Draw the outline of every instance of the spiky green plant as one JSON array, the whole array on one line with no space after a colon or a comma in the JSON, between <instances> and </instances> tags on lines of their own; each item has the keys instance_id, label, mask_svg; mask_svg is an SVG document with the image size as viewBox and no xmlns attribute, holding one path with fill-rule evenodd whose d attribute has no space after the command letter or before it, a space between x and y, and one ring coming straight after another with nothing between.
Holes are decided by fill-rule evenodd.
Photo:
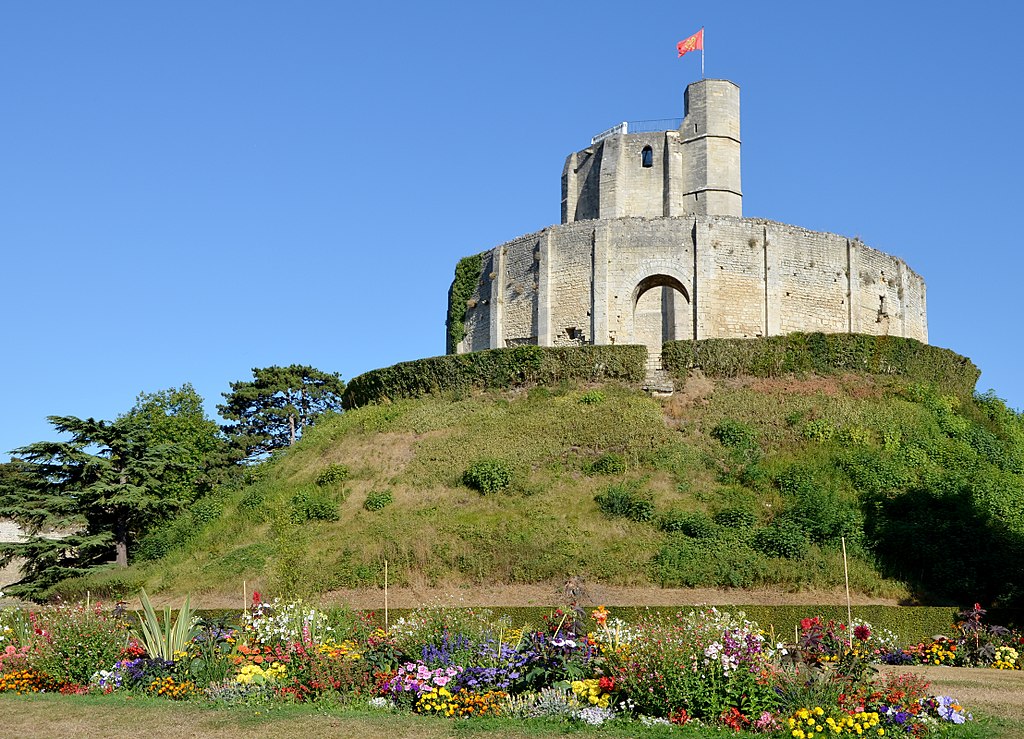
<instances>
[{"instance_id":1,"label":"spiky green plant","mask_svg":"<svg viewBox=\"0 0 1024 739\"><path fill-rule=\"evenodd\" d=\"M145 590L140 589L140 598L145 616L139 615L140 631L132 630L132 635L141 642L150 658L157 658L170 661L175 659L175 655L185 651L187 645L197 634L199 630L198 619L190 605L190 596L187 597L172 625L170 606L165 606L162 624Z\"/></svg>"}]
</instances>

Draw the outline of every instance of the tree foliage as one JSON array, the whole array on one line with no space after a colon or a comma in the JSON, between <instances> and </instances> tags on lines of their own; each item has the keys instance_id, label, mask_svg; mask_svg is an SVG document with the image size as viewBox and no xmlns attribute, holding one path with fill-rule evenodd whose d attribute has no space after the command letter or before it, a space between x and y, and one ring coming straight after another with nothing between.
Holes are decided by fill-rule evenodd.
<instances>
[{"instance_id":1,"label":"tree foliage","mask_svg":"<svg viewBox=\"0 0 1024 739\"><path fill-rule=\"evenodd\" d=\"M18 521L26 536L22 542L0 544L0 565L24 557L22 581L9 592L35 597L60 580L81 573L114 557L119 566L127 566L130 544L159 522L182 509L204 491L210 466L223 459L224 442L219 438L216 424L204 417L200 399L190 385L150 395L141 395L132 410L113 421L53 415L47 420L68 440L36 442L13 451L14 458L0 477L0 516Z\"/></svg>"},{"instance_id":2,"label":"tree foliage","mask_svg":"<svg viewBox=\"0 0 1024 739\"><path fill-rule=\"evenodd\" d=\"M218 406L218 411L224 418L236 422L222 427L235 446L248 458L252 459L291 445L301 436L302 431L324 413L342 411L341 399L346 386L337 373L326 373L309 366L291 365L286 367L253 368L253 381L230 382L231 392L223 394L227 403Z\"/></svg>"}]
</instances>

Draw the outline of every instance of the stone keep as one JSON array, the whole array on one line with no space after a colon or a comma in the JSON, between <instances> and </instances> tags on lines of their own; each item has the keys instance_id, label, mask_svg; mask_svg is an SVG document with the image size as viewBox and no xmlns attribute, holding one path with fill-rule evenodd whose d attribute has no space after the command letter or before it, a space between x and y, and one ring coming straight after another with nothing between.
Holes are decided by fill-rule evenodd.
<instances>
[{"instance_id":1,"label":"stone keep","mask_svg":"<svg viewBox=\"0 0 1024 739\"><path fill-rule=\"evenodd\" d=\"M631 133L625 123L595 138L588 148L568 155L562 172L562 223L512 240L480 254L481 268L471 296L460 298L455 282L448 296L466 304L449 305L449 317L463 311L464 334L448 325L448 353L521 345L645 344L657 355L663 342L676 339L747 338L802 332L853 333L902 336L928 342L924 281L900 259L871 248L857 240L760 219L743 218L740 167L739 88L727 80L704 80L690 84L684 93L684 117L677 130Z\"/></svg>"}]
</instances>

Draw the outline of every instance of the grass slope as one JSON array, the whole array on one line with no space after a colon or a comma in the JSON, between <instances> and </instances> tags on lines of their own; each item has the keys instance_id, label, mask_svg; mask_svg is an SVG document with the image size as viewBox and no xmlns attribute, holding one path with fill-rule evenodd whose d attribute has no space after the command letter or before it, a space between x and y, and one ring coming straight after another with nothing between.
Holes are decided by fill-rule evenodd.
<instances>
[{"instance_id":1,"label":"grass slope","mask_svg":"<svg viewBox=\"0 0 1024 739\"><path fill-rule=\"evenodd\" d=\"M138 586L166 594L239 592L242 580L266 590L309 595L333 589L381 584L384 559L388 560L391 584L535 583L579 575L592 582L628 585L831 588L844 582L839 537L846 537L852 587L860 593L901 597L911 584L951 598L1016 597L1018 584L991 571L1020 561L1024 525L1024 424L997 399L958 397L902 378L849 372L842 375L712 380L697 374L665 402L623 385L538 387L526 391L415 399L366 406L320 421L293 449L247 472L245 484L218 492L139 545L140 560L125 572L108 571L60 586L61 594ZM462 484L464 470L478 460L500 460L512 469L512 484L502 491L483 495ZM346 479L321 485L316 482L331 465L345 465ZM615 517L599 510L597 496L610 500ZM378 510L368 510L367 499L386 503Z\"/></svg>"}]
</instances>

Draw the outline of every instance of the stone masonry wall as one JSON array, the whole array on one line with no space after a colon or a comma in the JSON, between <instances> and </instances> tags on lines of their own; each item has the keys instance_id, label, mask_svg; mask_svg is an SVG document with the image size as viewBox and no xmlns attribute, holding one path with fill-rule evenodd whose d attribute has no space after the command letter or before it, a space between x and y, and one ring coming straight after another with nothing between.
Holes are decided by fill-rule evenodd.
<instances>
[{"instance_id":1,"label":"stone masonry wall","mask_svg":"<svg viewBox=\"0 0 1024 739\"><path fill-rule=\"evenodd\" d=\"M551 229L553 233L548 245L550 284L548 304L551 318L550 345L563 346L585 343L608 343L595 341L591 332L592 284L592 248L595 222L583 222L568 228Z\"/></svg>"},{"instance_id":2,"label":"stone masonry wall","mask_svg":"<svg viewBox=\"0 0 1024 739\"><path fill-rule=\"evenodd\" d=\"M484 348L490 348L490 323L492 311L491 298L491 288L493 281L490 276L495 270L494 255L493 250L483 255L481 272L481 276L476 289L468 303L464 320L465 330L465 336L458 349L458 353L474 351Z\"/></svg>"},{"instance_id":3,"label":"stone masonry wall","mask_svg":"<svg viewBox=\"0 0 1024 739\"><path fill-rule=\"evenodd\" d=\"M505 253L505 267L503 297L504 314L503 327L504 346L523 344L537 344L537 291L539 248L540 241L538 235L528 235L512 241L500 247Z\"/></svg>"},{"instance_id":4,"label":"stone masonry wall","mask_svg":"<svg viewBox=\"0 0 1024 739\"><path fill-rule=\"evenodd\" d=\"M887 334L927 341L925 281L901 260L844 237L759 219L699 215L684 217L601 219L564 224L508 242L485 255L480 284L466 316L467 335L459 349L464 352L531 341L543 345L655 343L650 321L659 308L649 291L659 289L665 316L676 316L663 332L677 338L740 338L804 332ZM634 325L640 295L645 327Z\"/></svg>"}]
</instances>

